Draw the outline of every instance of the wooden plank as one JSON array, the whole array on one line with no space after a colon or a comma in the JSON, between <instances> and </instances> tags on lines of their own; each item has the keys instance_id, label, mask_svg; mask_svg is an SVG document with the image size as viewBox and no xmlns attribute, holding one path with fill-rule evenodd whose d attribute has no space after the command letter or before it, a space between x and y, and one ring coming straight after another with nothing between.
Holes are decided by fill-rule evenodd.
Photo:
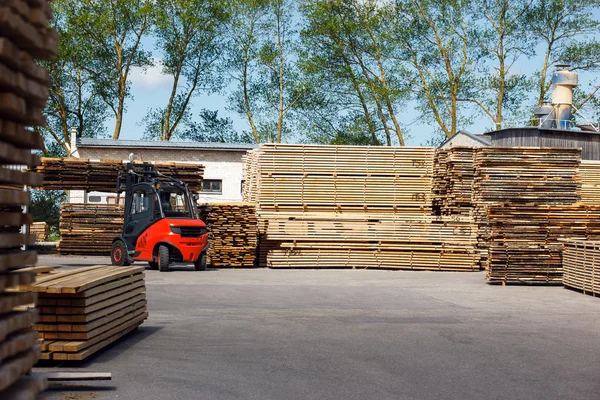
<instances>
[{"instance_id":1,"label":"wooden plank","mask_svg":"<svg viewBox=\"0 0 600 400\"><path fill-rule=\"evenodd\" d=\"M99 372L77 371L59 371L57 372L49 372L44 374L45 378L50 382L59 382L82 381L106 381L112 379L112 374L109 372Z\"/></svg>"}]
</instances>

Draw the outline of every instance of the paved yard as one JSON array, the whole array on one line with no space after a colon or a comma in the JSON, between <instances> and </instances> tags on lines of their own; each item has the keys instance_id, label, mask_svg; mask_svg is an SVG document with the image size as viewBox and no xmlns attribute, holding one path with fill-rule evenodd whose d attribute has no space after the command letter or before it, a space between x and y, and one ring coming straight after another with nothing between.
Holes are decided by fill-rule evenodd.
<instances>
[{"instance_id":1,"label":"paved yard","mask_svg":"<svg viewBox=\"0 0 600 400\"><path fill-rule=\"evenodd\" d=\"M484 282L484 273L451 273L355 270L214 270L203 272L182 268L170 273L146 271L150 317L140 329L83 363L53 366L36 370L71 369L112 372L114 381L44 394L42 399L119 399L123 400L260 399L560 399L597 398L600 391L600 299L558 287L492 286ZM80 258L41 256L39 265L79 266L106 263L107 258Z\"/></svg>"}]
</instances>

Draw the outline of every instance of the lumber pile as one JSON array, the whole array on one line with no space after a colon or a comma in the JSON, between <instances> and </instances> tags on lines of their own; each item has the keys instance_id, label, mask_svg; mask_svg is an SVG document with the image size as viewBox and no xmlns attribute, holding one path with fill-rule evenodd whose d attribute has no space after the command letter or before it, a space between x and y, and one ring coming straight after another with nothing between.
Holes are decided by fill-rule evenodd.
<instances>
[{"instance_id":1,"label":"lumber pile","mask_svg":"<svg viewBox=\"0 0 600 400\"><path fill-rule=\"evenodd\" d=\"M103 205L91 204L62 203L60 211L59 227L61 238L58 244L57 249L60 254L99 255L110 255L113 238L122 235L123 223L123 206L110 204Z\"/></svg>"},{"instance_id":2,"label":"lumber pile","mask_svg":"<svg viewBox=\"0 0 600 400\"><path fill-rule=\"evenodd\" d=\"M47 241L49 233L48 224L45 222L33 222L30 226L30 234L34 236L35 236L35 241L38 242L43 242Z\"/></svg>"},{"instance_id":3,"label":"lumber pile","mask_svg":"<svg viewBox=\"0 0 600 400\"><path fill-rule=\"evenodd\" d=\"M256 172L247 175L256 182L248 182L256 187L257 210L261 237L259 265L274 268L306 267L313 268L344 268L351 267L470 271L479 269L477 255L474 251L476 235L472 219L451 218L432 216L432 183L435 151L431 148L297 145L264 144L260 146L255 155L248 157L254 164L245 167Z\"/></svg>"},{"instance_id":4,"label":"lumber pile","mask_svg":"<svg viewBox=\"0 0 600 400\"><path fill-rule=\"evenodd\" d=\"M42 164L35 171L43 175L43 182L38 188L48 190L79 190L109 192L117 191L116 184L119 171L126 171L126 164L121 160L101 160L97 161L77 158L42 158ZM177 178L188 184L193 192L201 192L204 169L202 165L198 164L158 162L153 162L160 173Z\"/></svg>"},{"instance_id":5,"label":"lumber pile","mask_svg":"<svg viewBox=\"0 0 600 400\"><path fill-rule=\"evenodd\" d=\"M38 331L38 337L43 339L41 358L48 360L83 360L137 328L148 316L146 305L146 291L144 279L144 267L95 266L48 273L39 276L27 289L38 293L37 307L40 313L39 321L35 326Z\"/></svg>"},{"instance_id":6,"label":"lumber pile","mask_svg":"<svg viewBox=\"0 0 600 400\"><path fill-rule=\"evenodd\" d=\"M489 262L486 277L489 281L498 282L561 283L563 278L562 251L561 239L596 240L600 238L600 206L570 205L499 205L488 205L488 217L490 233Z\"/></svg>"},{"instance_id":7,"label":"lumber pile","mask_svg":"<svg viewBox=\"0 0 600 400\"><path fill-rule=\"evenodd\" d=\"M478 227L478 242L477 246L480 253L482 266L487 266L488 248L491 239L489 227L487 220L488 215L487 208L490 204L506 202L515 205L566 205L575 203L579 201L580 181L578 177L578 171L580 160L580 150L564 148L529 148L485 147L476 149L474 161L475 165L475 176L473 190L474 217Z\"/></svg>"},{"instance_id":8,"label":"lumber pile","mask_svg":"<svg viewBox=\"0 0 600 400\"><path fill-rule=\"evenodd\" d=\"M249 203L235 202L228 203L210 203L199 205L200 218L206 223L208 229L210 245L207 255L207 263L213 267L220 268L226 267L239 268L255 267L256 252L258 241L258 230L255 206Z\"/></svg>"},{"instance_id":9,"label":"lumber pile","mask_svg":"<svg viewBox=\"0 0 600 400\"><path fill-rule=\"evenodd\" d=\"M33 282L35 273L24 268L35 264L38 255L33 251L22 251L20 246L34 244L34 236L20 233L21 225L32 224L31 216L23 213L23 207L29 205L30 199L29 193L23 190L24 185L35 186L42 182L38 174L23 171L23 167L33 167L39 164L39 157L31 151L43 149L43 139L27 127L44 125L45 121L42 112L48 97L50 81L47 72L34 60L49 60L56 54L58 39L57 31L48 27L48 21L52 16L48 2L43 0L0 1L0 399L32 399L46 387L45 379L39 376L25 377L39 358L40 349L37 343L36 333L32 328L38 317L38 311L27 306L35 302L35 294L30 292L17 292L15 287Z\"/></svg>"},{"instance_id":10,"label":"lumber pile","mask_svg":"<svg viewBox=\"0 0 600 400\"><path fill-rule=\"evenodd\" d=\"M434 215L450 215L473 216L473 186L475 174L474 159L475 148L471 147L453 147L453 148L436 151L436 159L434 169L433 189L434 203Z\"/></svg>"},{"instance_id":11,"label":"lumber pile","mask_svg":"<svg viewBox=\"0 0 600 400\"><path fill-rule=\"evenodd\" d=\"M579 169L579 174L581 181L581 200L584 204L591 205L600 205L600 161L592 160L582 160Z\"/></svg>"},{"instance_id":12,"label":"lumber pile","mask_svg":"<svg viewBox=\"0 0 600 400\"><path fill-rule=\"evenodd\" d=\"M588 294L596 295L600 295L600 242L596 241L586 241L569 239L562 242L564 246L562 254L563 262L563 283L565 287L576 289Z\"/></svg>"},{"instance_id":13,"label":"lumber pile","mask_svg":"<svg viewBox=\"0 0 600 400\"><path fill-rule=\"evenodd\" d=\"M242 202L253 203L253 204L257 202L257 192L258 188L257 185L258 181L257 177L258 167L258 150L250 150L242 158L243 164L244 166L242 180Z\"/></svg>"}]
</instances>

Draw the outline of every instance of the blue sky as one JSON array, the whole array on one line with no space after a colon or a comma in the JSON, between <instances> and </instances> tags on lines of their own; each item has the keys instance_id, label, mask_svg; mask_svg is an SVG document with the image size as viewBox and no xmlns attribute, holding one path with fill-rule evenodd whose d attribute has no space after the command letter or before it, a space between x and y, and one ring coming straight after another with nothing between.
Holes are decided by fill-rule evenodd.
<instances>
[{"instance_id":1,"label":"blue sky","mask_svg":"<svg viewBox=\"0 0 600 400\"><path fill-rule=\"evenodd\" d=\"M172 78L161 73L160 66L155 66L144 72L139 69L133 70L130 75L132 97L126 101L126 112L124 116L121 134L121 139L141 139L144 131L141 122L149 109L166 105L172 88ZM206 108L218 111L221 117L227 116L233 119L235 129L239 131L248 130L247 121L235 113L228 110L228 94L225 90L223 93L210 95L202 94L193 98L192 115L197 116L199 109ZM408 126L408 132L410 136L406 141L406 145L423 145L434 133L436 126L420 122L419 115L415 110L415 104L407 103L399 114L402 126ZM530 59L521 59L515 66L515 72L533 73L541 64L541 58L542 48L539 52ZM488 118L478 115L474 120L474 124L467 126L459 126L459 128L474 133L482 133L488 130L492 125ZM587 72L580 75L580 87L587 87L590 83L600 78L598 73ZM147 38L144 42L144 50L152 50L156 57L157 52L153 47L155 41L151 38ZM110 118L104 128L106 133L112 133L114 125L114 118Z\"/></svg>"}]
</instances>

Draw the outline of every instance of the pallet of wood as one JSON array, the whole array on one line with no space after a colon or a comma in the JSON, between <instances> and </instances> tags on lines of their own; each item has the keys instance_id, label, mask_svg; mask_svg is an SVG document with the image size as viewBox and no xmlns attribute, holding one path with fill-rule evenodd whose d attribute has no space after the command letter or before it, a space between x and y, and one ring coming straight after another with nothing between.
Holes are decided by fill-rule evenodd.
<instances>
[{"instance_id":1,"label":"pallet of wood","mask_svg":"<svg viewBox=\"0 0 600 400\"><path fill-rule=\"evenodd\" d=\"M581 180L581 202L588 205L600 205L600 161L594 160L582 160L579 169L579 176Z\"/></svg>"},{"instance_id":2,"label":"pallet of wood","mask_svg":"<svg viewBox=\"0 0 600 400\"><path fill-rule=\"evenodd\" d=\"M434 176L434 149L428 148L349 146L292 145L264 144L248 156L245 175L249 178L248 193L255 193L260 235L259 265L274 268L379 268L470 271L479 269L477 255L473 250L476 236L472 219L450 218L432 215L432 183Z\"/></svg>"},{"instance_id":3,"label":"pallet of wood","mask_svg":"<svg viewBox=\"0 0 600 400\"><path fill-rule=\"evenodd\" d=\"M35 241L38 242L44 242L48 240L49 231L47 222L35 222L30 225L30 234L31 234L35 236Z\"/></svg>"},{"instance_id":4,"label":"pallet of wood","mask_svg":"<svg viewBox=\"0 0 600 400\"><path fill-rule=\"evenodd\" d=\"M600 240L600 206L570 205L499 205L488 205L488 217L490 232L489 261L486 277L488 281L497 282L561 283L563 279L562 246L561 239L589 240Z\"/></svg>"},{"instance_id":5,"label":"pallet of wood","mask_svg":"<svg viewBox=\"0 0 600 400\"><path fill-rule=\"evenodd\" d=\"M578 173L581 153L579 149L512 147L486 147L476 149L474 160L475 172L473 191L474 217L478 227L478 243L477 248L481 255L482 267L487 267L489 248L492 239L487 219L488 215L487 207L492 204L509 202L514 205L567 205L579 202L581 185Z\"/></svg>"},{"instance_id":6,"label":"pallet of wood","mask_svg":"<svg viewBox=\"0 0 600 400\"><path fill-rule=\"evenodd\" d=\"M123 205L78 204L74 203L62 203L60 211L59 227L61 238L58 244L57 249L60 254L97 255L110 255L113 238L122 235L123 223Z\"/></svg>"},{"instance_id":7,"label":"pallet of wood","mask_svg":"<svg viewBox=\"0 0 600 400\"><path fill-rule=\"evenodd\" d=\"M74 158L42 158L42 163L35 171L43 175L43 184L38 188L48 190L79 190L109 192L117 192L116 183L120 171L126 171L126 164L121 160L93 160ZM181 180L189 185L190 189L195 192L201 192L204 168L201 164L165 162L153 162L159 172Z\"/></svg>"},{"instance_id":8,"label":"pallet of wood","mask_svg":"<svg viewBox=\"0 0 600 400\"><path fill-rule=\"evenodd\" d=\"M563 266L563 283L565 287L576 289L581 291L585 294L600 295L600 241L588 241L569 239L562 242L563 246L562 254Z\"/></svg>"},{"instance_id":9,"label":"pallet of wood","mask_svg":"<svg viewBox=\"0 0 600 400\"><path fill-rule=\"evenodd\" d=\"M48 273L37 277L34 283L22 288L38 293L37 306L39 313L39 320L35 326L38 332L38 338L43 339L41 358L48 360L83 360L136 329L148 316L146 304L146 291L144 277L144 267L95 266Z\"/></svg>"},{"instance_id":10,"label":"pallet of wood","mask_svg":"<svg viewBox=\"0 0 600 400\"><path fill-rule=\"evenodd\" d=\"M208 229L210 245L207 255L208 264L216 268L247 268L255 266L256 254L258 239L258 229L255 205L241 202L229 202L227 203L206 203L199 206L200 217L206 224Z\"/></svg>"},{"instance_id":11,"label":"pallet of wood","mask_svg":"<svg viewBox=\"0 0 600 400\"><path fill-rule=\"evenodd\" d=\"M46 119L41 114L47 100L50 82L47 72L37 64L36 60L48 60L56 54L58 37L55 29L49 28L48 21L52 15L47 0L26 1L0 1L0 399L32 399L46 387L45 378L38 376L25 377L40 357L40 349L33 325L38 319L38 311L29 306L37 300L34 292L17 292L17 286L31 284L36 274L27 268L35 264L37 257L35 251L21 251L22 246L34 244L35 236L21 233L21 226L31 224L32 217L24 212L24 207L29 206L30 200L29 192L23 190L23 185L34 186L41 182L41 175L23 170L23 167L35 167L41 160L31 151L44 149L42 136L27 128L43 125Z\"/></svg>"}]
</instances>

